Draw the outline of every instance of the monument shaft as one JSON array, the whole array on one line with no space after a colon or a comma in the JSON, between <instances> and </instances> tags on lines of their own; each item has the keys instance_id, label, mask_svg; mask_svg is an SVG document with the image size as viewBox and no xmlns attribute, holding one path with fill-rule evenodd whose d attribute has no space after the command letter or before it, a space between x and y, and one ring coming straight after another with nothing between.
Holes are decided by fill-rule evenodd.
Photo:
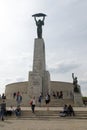
<instances>
[{"instance_id":1,"label":"monument shaft","mask_svg":"<svg viewBox=\"0 0 87 130\"><path fill-rule=\"evenodd\" d=\"M29 95L30 97L34 96L38 97L40 94L41 93L42 93L44 97L48 91L49 93L50 89L50 75L48 71L46 71L45 55L45 47L44 40L42 39L37 39L39 38L35 39L34 47L34 51L33 64L33 69L30 73L29 71L29 89L28 87L29 91L28 89Z\"/></svg>"},{"instance_id":2,"label":"monument shaft","mask_svg":"<svg viewBox=\"0 0 87 130\"><path fill-rule=\"evenodd\" d=\"M46 70L45 59L45 45L43 39L35 39L34 52L33 65L33 71L36 72L40 73L42 76L45 70Z\"/></svg>"}]
</instances>

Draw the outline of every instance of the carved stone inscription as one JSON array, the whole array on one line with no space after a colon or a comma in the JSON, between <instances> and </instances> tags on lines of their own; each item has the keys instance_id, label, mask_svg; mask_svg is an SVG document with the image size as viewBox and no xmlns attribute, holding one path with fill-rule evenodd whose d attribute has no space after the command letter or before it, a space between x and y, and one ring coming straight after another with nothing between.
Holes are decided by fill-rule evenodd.
<instances>
[{"instance_id":1,"label":"carved stone inscription","mask_svg":"<svg viewBox=\"0 0 87 130\"><path fill-rule=\"evenodd\" d=\"M42 91L42 78L39 74L39 73L30 72L29 75L29 80L30 86L29 84L30 88L29 91L29 95L37 96L38 97Z\"/></svg>"}]
</instances>

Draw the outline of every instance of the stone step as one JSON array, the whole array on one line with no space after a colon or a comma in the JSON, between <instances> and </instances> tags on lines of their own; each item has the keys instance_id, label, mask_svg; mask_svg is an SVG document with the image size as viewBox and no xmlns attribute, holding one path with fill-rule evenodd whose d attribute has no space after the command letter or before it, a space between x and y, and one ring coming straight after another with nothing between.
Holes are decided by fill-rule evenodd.
<instances>
[{"instance_id":1,"label":"stone step","mask_svg":"<svg viewBox=\"0 0 87 130\"><path fill-rule=\"evenodd\" d=\"M56 106L60 107L58 106L64 106L64 104L72 104L70 105L74 106L74 103L72 99L52 99L49 104L50 107ZM10 99L8 100L7 98L6 102L6 106L12 106L10 105L14 106L17 106L17 103L15 99ZM30 106L29 101L30 100L23 100L20 105L23 107L25 107ZM45 107L43 106L46 106L45 101L45 99L43 99L41 105L41 106ZM38 100L36 103L36 106L39 106Z\"/></svg>"},{"instance_id":2,"label":"stone step","mask_svg":"<svg viewBox=\"0 0 87 130\"><path fill-rule=\"evenodd\" d=\"M42 116L49 115L47 116L52 115L50 116L54 115L52 116L57 115L61 112L59 111L53 111L47 110L45 111L35 111L35 115L44 115ZM81 116L82 115L87 116L87 112L85 111L86 112L82 111L75 111L75 114ZM34 114L30 111L22 111L22 114L27 116L28 115L32 115Z\"/></svg>"},{"instance_id":3,"label":"stone step","mask_svg":"<svg viewBox=\"0 0 87 130\"><path fill-rule=\"evenodd\" d=\"M61 118L59 119L63 118L70 119L68 118L73 119L87 119L87 111L75 111L75 116L61 117L59 115L60 111L54 111L48 110L50 111L44 110L45 111L37 110L36 110L34 115L31 111L32 110L22 110L21 116L18 118L23 119L56 119ZM12 117L8 116L6 117L8 118L14 119L17 117L14 115L10 116Z\"/></svg>"}]
</instances>

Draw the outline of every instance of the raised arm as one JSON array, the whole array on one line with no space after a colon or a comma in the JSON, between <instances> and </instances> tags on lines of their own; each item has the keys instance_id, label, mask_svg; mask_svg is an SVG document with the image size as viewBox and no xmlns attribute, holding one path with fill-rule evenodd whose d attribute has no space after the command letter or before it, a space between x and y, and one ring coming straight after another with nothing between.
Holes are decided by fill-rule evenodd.
<instances>
[{"instance_id":1,"label":"raised arm","mask_svg":"<svg viewBox=\"0 0 87 130\"><path fill-rule=\"evenodd\" d=\"M72 73L72 77L74 81L74 73Z\"/></svg>"},{"instance_id":2,"label":"raised arm","mask_svg":"<svg viewBox=\"0 0 87 130\"><path fill-rule=\"evenodd\" d=\"M43 23L45 19L45 15L43 18Z\"/></svg>"},{"instance_id":3,"label":"raised arm","mask_svg":"<svg viewBox=\"0 0 87 130\"><path fill-rule=\"evenodd\" d=\"M37 22L36 17L34 17L35 22Z\"/></svg>"}]
</instances>

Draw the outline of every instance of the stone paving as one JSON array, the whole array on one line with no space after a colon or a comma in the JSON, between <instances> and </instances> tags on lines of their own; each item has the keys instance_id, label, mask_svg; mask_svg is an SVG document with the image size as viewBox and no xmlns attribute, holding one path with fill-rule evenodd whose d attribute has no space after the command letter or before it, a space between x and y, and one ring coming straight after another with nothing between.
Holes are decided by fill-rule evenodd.
<instances>
[{"instance_id":1,"label":"stone paving","mask_svg":"<svg viewBox=\"0 0 87 130\"><path fill-rule=\"evenodd\" d=\"M80 120L74 119L76 120L70 119L65 119L49 120L30 120L26 119L24 120L17 119L13 120L5 120L4 122L0 121L0 130L87 130L87 120Z\"/></svg>"}]
</instances>

